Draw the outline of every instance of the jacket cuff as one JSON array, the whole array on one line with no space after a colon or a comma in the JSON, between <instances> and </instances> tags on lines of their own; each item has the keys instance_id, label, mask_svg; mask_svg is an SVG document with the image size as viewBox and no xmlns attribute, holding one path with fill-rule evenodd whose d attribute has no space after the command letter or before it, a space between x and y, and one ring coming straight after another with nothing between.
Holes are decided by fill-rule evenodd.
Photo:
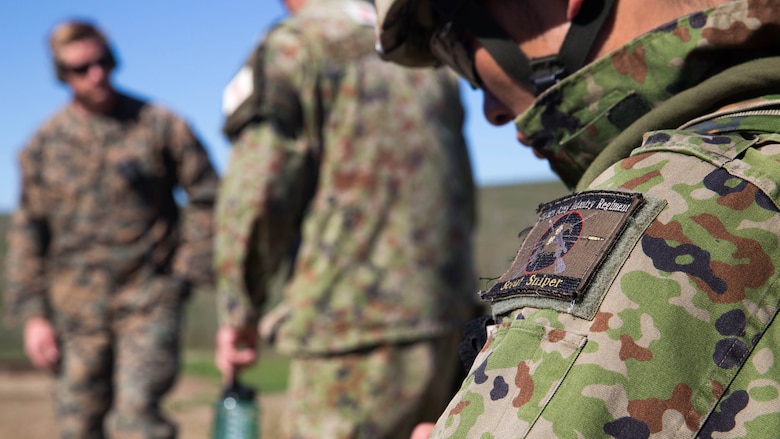
<instances>
[{"instance_id":1,"label":"jacket cuff","mask_svg":"<svg viewBox=\"0 0 780 439\"><path fill-rule=\"evenodd\" d=\"M230 297L218 296L218 322L220 326L229 326L233 328L240 329L256 328L261 314L252 307L242 303L234 297Z\"/></svg>"}]
</instances>

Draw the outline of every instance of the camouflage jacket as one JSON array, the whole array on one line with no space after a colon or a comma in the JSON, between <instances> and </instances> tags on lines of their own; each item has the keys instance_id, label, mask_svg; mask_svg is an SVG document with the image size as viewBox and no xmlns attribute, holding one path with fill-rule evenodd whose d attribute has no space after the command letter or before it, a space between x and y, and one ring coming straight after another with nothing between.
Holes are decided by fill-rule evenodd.
<instances>
[{"instance_id":1,"label":"camouflage jacket","mask_svg":"<svg viewBox=\"0 0 780 439\"><path fill-rule=\"evenodd\" d=\"M565 181L581 191L538 207L539 220L527 233L512 267L481 296L492 302L495 324L488 327L488 337L461 389L439 421L432 437L561 438L776 437L780 424L780 327L775 318L780 304L780 240L780 94L780 35L780 1L737 0L682 18L641 37L602 60L593 63L541 96L535 105L516 120L518 127L542 146Z\"/></svg>"},{"instance_id":2,"label":"camouflage jacket","mask_svg":"<svg viewBox=\"0 0 780 439\"><path fill-rule=\"evenodd\" d=\"M216 264L221 322L242 328L256 324L262 303L267 300L272 277L295 259L280 306L269 315L282 317L276 331L279 349L301 353L336 352L383 342L411 340L438 334L463 324L464 312L475 293L470 239L474 220L474 193L468 153L462 133L463 113L456 79L446 70L408 70L380 61L374 52L373 29L374 11L369 2L311 0L305 8L272 30L250 60L255 80L257 103L255 118L235 136L231 162L218 198Z\"/></svg>"},{"instance_id":3,"label":"camouflage jacket","mask_svg":"<svg viewBox=\"0 0 780 439\"><path fill-rule=\"evenodd\" d=\"M113 116L84 115L67 106L45 123L19 155L22 180L22 191L18 209L13 215L9 239L6 300L8 317L23 320L33 316L51 317L51 313L95 315L106 314L104 299L125 289L141 288L134 300L144 301L149 289L143 286L153 278L170 275L192 282L211 282L213 205L219 180L205 150L185 122L166 110L121 94ZM181 222L173 191L177 185L186 190L190 201L185 220Z\"/></svg>"}]
</instances>

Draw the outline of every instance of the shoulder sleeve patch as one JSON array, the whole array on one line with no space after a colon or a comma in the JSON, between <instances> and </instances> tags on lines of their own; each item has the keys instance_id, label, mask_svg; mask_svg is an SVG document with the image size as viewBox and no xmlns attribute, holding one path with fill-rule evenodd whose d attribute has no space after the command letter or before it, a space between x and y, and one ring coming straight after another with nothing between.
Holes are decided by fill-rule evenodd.
<instances>
[{"instance_id":1,"label":"shoulder sleeve patch","mask_svg":"<svg viewBox=\"0 0 780 439\"><path fill-rule=\"evenodd\" d=\"M254 90L253 77L253 70L251 66L245 65L238 72L228 84L224 90L222 96L222 110L224 115L228 116L235 112L236 109L251 96Z\"/></svg>"},{"instance_id":2,"label":"shoulder sleeve patch","mask_svg":"<svg viewBox=\"0 0 780 439\"><path fill-rule=\"evenodd\" d=\"M222 97L222 110L226 118L223 127L223 133L230 138L234 137L249 123L255 120L261 119L260 108L264 86L264 67L263 63L265 50L264 45L260 44L254 51L244 65L231 80L224 90Z\"/></svg>"},{"instance_id":3,"label":"shoulder sleeve patch","mask_svg":"<svg viewBox=\"0 0 780 439\"><path fill-rule=\"evenodd\" d=\"M510 269L487 291L480 293L483 300L497 302L524 297L533 299L531 303L523 303L523 306L535 306L570 311L577 303L582 303L588 289L599 273L600 269L612 254L616 244L629 226L635 226L637 215L649 202L642 194L617 191L589 191L575 194L541 205L537 210L539 218L524 240ZM658 211L658 203L650 203L654 212L646 216L654 218ZM586 317L593 310L587 310L581 316ZM645 225L637 225L641 230L645 229Z\"/></svg>"}]
</instances>

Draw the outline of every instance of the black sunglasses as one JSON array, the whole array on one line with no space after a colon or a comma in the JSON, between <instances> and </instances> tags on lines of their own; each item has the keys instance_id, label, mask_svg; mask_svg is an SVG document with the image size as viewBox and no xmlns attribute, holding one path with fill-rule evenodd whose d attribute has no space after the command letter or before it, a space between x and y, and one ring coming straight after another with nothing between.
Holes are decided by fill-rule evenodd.
<instances>
[{"instance_id":1,"label":"black sunglasses","mask_svg":"<svg viewBox=\"0 0 780 439\"><path fill-rule=\"evenodd\" d=\"M59 66L65 73L70 73L74 74L78 76L82 76L86 75L93 66L99 66L106 70L110 69L113 65L112 58L108 55L105 54L98 59L76 66L70 66L60 63Z\"/></svg>"}]
</instances>

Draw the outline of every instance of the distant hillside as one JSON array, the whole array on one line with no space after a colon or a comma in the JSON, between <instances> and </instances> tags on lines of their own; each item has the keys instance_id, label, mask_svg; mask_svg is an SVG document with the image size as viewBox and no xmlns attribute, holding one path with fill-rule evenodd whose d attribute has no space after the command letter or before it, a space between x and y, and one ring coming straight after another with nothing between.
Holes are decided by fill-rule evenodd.
<instances>
[{"instance_id":1,"label":"distant hillside","mask_svg":"<svg viewBox=\"0 0 780 439\"><path fill-rule=\"evenodd\" d=\"M494 186L481 187L478 192L478 224L475 240L475 258L478 278L497 278L507 269L519 246L518 233L536 221L535 209L541 203L564 195L568 192L561 183L556 182ZM211 345L216 324L213 308L214 297L211 293L203 291L197 295L188 310L187 345L203 348ZM3 328L0 332L0 361L5 357L17 357L22 354L19 329L10 330ZM0 281L3 280L6 245L5 239L9 218L6 214L0 216L0 268ZM484 288L486 284L481 280L479 287ZM0 282L0 294L5 283ZM0 300L0 311L4 308Z\"/></svg>"}]
</instances>

